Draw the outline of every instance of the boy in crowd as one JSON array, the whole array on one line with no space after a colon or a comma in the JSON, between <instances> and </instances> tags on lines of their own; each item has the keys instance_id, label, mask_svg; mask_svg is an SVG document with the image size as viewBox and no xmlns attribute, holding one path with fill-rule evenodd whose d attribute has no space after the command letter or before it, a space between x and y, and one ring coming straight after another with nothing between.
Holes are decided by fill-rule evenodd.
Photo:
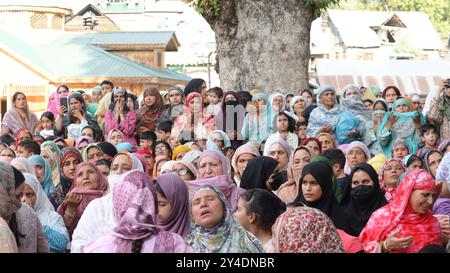
<instances>
[{"instance_id":1,"label":"boy in crowd","mask_svg":"<svg viewBox=\"0 0 450 273\"><path fill-rule=\"evenodd\" d=\"M145 131L147 132L144 132L139 135L140 141L140 149L149 150L147 151L152 151L152 147L155 142L156 142L157 138L156 134L154 132L150 131Z\"/></svg>"},{"instance_id":2,"label":"boy in crowd","mask_svg":"<svg viewBox=\"0 0 450 273\"><path fill-rule=\"evenodd\" d=\"M436 145L438 141L438 135L436 129L434 125L429 123L428 123L421 125L420 132L421 136L421 140L424 144L424 148L425 147L435 150L436 149Z\"/></svg>"},{"instance_id":3,"label":"boy in crowd","mask_svg":"<svg viewBox=\"0 0 450 273\"><path fill-rule=\"evenodd\" d=\"M329 149L325 151L324 151L322 155L329 159L332 163L333 167L333 171L336 177L337 182L341 188L342 191L345 187L347 183L351 183L349 176L345 174L344 169L346 161L345 155L341 150L337 149Z\"/></svg>"},{"instance_id":4,"label":"boy in crowd","mask_svg":"<svg viewBox=\"0 0 450 273\"><path fill-rule=\"evenodd\" d=\"M18 157L22 157L27 159L33 155L40 155L41 151L40 146L36 141L32 140L24 140L18 144L17 151Z\"/></svg>"},{"instance_id":5,"label":"boy in crowd","mask_svg":"<svg viewBox=\"0 0 450 273\"><path fill-rule=\"evenodd\" d=\"M159 140L168 142L170 137L173 124L173 121L171 120L163 120L165 121L161 121L157 126L156 134L157 136L157 140Z\"/></svg>"}]
</instances>

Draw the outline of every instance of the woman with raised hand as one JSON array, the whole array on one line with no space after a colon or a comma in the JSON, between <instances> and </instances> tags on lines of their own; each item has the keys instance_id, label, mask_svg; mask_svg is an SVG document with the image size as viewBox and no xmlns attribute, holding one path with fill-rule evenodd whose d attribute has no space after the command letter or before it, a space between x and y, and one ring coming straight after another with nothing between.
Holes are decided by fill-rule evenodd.
<instances>
[{"instance_id":1,"label":"woman with raised hand","mask_svg":"<svg viewBox=\"0 0 450 273\"><path fill-rule=\"evenodd\" d=\"M136 126L137 120L137 115L135 110L128 107L127 102L128 97L126 89L122 87L115 87L112 91L111 101L109 109L105 115L105 135L109 135L110 131L114 129L120 130L124 135L124 142L128 142L135 146L137 145L135 137Z\"/></svg>"}]
</instances>

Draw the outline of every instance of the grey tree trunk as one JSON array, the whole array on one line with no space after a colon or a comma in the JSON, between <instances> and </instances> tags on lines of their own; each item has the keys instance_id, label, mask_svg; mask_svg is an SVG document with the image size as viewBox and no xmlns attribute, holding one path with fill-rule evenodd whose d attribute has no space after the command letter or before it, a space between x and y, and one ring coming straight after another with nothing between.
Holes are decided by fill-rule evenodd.
<instances>
[{"instance_id":1,"label":"grey tree trunk","mask_svg":"<svg viewBox=\"0 0 450 273\"><path fill-rule=\"evenodd\" d=\"M311 23L314 18L313 9L302 0L219 0L220 14L215 18L205 18L215 32L217 46L218 70L222 87L226 90L249 90L255 87L263 88L267 93L279 90L300 91L308 86L308 66L310 55L310 33Z\"/></svg>"}]
</instances>

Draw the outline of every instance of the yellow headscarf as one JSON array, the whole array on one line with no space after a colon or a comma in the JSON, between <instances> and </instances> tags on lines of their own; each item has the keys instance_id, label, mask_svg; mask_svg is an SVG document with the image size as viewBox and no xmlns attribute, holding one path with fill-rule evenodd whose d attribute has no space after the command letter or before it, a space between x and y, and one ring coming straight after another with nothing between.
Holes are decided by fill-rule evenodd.
<instances>
[{"instance_id":1,"label":"yellow headscarf","mask_svg":"<svg viewBox=\"0 0 450 273\"><path fill-rule=\"evenodd\" d=\"M376 171L379 176L380 174L382 167L384 164L388 159L384 154L385 153L381 153L371 158L368 162Z\"/></svg>"},{"instance_id":2,"label":"yellow headscarf","mask_svg":"<svg viewBox=\"0 0 450 273\"><path fill-rule=\"evenodd\" d=\"M176 160L177 155L181 152L186 152L186 153L192 150L193 149L185 145L181 145L177 147L173 150L172 159L172 160Z\"/></svg>"}]
</instances>

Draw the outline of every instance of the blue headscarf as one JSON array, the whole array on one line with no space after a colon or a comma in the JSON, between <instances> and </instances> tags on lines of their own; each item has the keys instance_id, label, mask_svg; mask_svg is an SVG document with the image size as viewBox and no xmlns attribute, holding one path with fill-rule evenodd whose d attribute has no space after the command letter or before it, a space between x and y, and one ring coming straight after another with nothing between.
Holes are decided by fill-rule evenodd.
<instances>
[{"instance_id":1,"label":"blue headscarf","mask_svg":"<svg viewBox=\"0 0 450 273\"><path fill-rule=\"evenodd\" d=\"M28 160L33 167L37 165L42 167L43 169L44 167L44 175L40 182L44 191L48 197L49 197L54 189L54 185L52 181L52 171L50 166L48 162L40 155L34 155L30 157L29 156Z\"/></svg>"},{"instance_id":2,"label":"blue headscarf","mask_svg":"<svg viewBox=\"0 0 450 273\"><path fill-rule=\"evenodd\" d=\"M333 87L325 85L320 88L317 93L317 107L312 111L310 115L309 120L307 131L307 137L316 137L320 128L326 124L330 124L334 131L337 121L338 123L339 116L343 110L339 103L336 101L331 109L327 109L320 100L320 97L324 94L328 92L336 93L335 89Z\"/></svg>"},{"instance_id":3,"label":"blue headscarf","mask_svg":"<svg viewBox=\"0 0 450 273\"><path fill-rule=\"evenodd\" d=\"M400 103L404 103L411 108L410 104L407 100L403 98L399 98L393 103L392 107L392 111L387 112L384 117L378 132L379 135L382 135L385 128L391 115L397 116L397 120L394 125L391 129L391 139L387 145L381 145L382 148L385 155L389 157L391 156L391 148L398 139L402 140L407 144L410 149L410 153L414 153L420 148L417 142L414 138L416 128L415 127L414 118L420 117L421 124L425 123L424 117L421 112L413 111L406 112L402 113L400 112L396 112L395 109Z\"/></svg>"},{"instance_id":4,"label":"blue headscarf","mask_svg":"<svg viewBox=\"0 0 450 273\"><path fill-rule=\"evenodd\" d=\"M247 140L253 140L261 143L269 137L272 132L272 117L273 117L271 105L269 98L266 94L262 93L256 93L252 98L252 102L256 102L256 100L261 99L265 100L266 103L265 108L262 112L258 112L260 116L264 116L266 117L261 119L267 121L263 129L258 122L258 116L254 113L250 114L250 113L246 115L241 133L245 138ZM251 121L248 119L252 119ZM252 125L248 124L251 123Z\"/></svg>"}]
</instances>

